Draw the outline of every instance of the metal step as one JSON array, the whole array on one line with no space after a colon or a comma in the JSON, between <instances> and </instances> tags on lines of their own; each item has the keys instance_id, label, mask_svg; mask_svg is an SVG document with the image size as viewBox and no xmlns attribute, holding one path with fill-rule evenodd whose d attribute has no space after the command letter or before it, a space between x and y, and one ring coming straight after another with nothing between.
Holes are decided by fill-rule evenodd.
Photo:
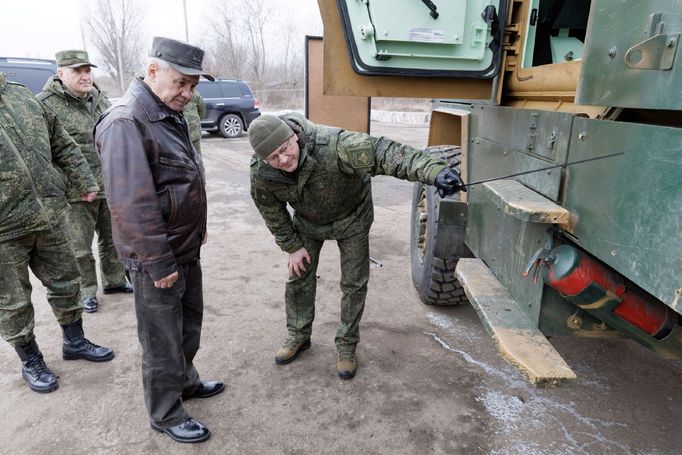
<instances>
[{"instance_id":1,"label":"metal step","mask_svg":"<svg viewBox=\"0 0 682 455\"><path fill-rule=\"evenodd\" d=\"M521 370L532 384L538 386L554 386L561 382L576 379L575 374L527 315L510 295L506 288L501 284L482 260L463 258L458 261L455 273L488 332L496 343L499 351L504 359Z\"/></svg>"}]
</instances>

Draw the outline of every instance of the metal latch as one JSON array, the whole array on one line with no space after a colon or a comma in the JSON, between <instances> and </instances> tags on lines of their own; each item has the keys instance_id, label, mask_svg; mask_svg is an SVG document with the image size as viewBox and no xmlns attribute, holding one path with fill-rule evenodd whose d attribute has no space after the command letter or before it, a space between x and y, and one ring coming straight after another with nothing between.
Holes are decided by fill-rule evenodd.
<instances>
[{"instance_id":1,"label":"metal latch","mask_svg":"<svg viewBox=\"0 0 682 455\"><path fill-rule=\"evenodd\" d=\"M528 142L527 149L531 152L533 152L535 148L535 144L537 135L537 126L539 115L538 113L531 113L530 117L530 121L528 137Z\"/></svg>"},{"instance_id":2,"label":"metal latch","mask_svg":"<svg viewBox=\"0 0 682 455\"><path fill-rule=\"evenodd\" d=\"M496 53L500 46L500 38L499 30L500 32L499 20L496 9L494 5L487 5L481 15L481 16L490 29L491 30L492 40L489 47L493 53Z\"/></svg>"},{"instance_id":3,"label":"metal latch","mask_svg":"<svg viewBox=\"0 0 682 455\"><path fill-rule=\"evenodd\" d=\"M679 42L680 34L663 34L664 21L662 22L662 13L658 13L650 15L650 22L648 27L649 33L649 38L642 42L631 47L625 54L625 63L629 68L647 70L668 70L672 69L677 48Z\"/></svg>"}]
</instances>

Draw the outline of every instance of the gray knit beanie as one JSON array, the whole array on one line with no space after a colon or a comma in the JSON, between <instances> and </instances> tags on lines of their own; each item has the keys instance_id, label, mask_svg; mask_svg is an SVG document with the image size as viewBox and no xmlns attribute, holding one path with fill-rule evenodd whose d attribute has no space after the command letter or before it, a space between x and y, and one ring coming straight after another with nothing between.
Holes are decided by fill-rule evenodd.
<instances>
[{"instance_id":1,"label":"gray knit beanie","mask_svg":"<svg viewBox=\"0 0 682 455\"><path fill-rule=\"evenodd\" d=\"M282 120L278 117L273 115L262 115L253 121L249 127L248 132L250 143L254 150L260 157L264 159L280 146L293 134L293 130Z\"/></svg>"}]
</instances>

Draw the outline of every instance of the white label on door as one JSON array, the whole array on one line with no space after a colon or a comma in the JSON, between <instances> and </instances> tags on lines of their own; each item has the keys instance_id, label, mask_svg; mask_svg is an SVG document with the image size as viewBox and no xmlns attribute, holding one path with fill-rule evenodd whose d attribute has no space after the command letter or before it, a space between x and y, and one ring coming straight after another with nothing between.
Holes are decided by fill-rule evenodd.
<instances>
[{"instance_id":1,"label":"white label on door","mask_svg":"<svg viewBox=\"0 0 682 455\"><path fill-rule=\"evenodd\" d=\"M445 37L444 30L433 29L427 28L410 28L408 31L408 40L417 42L440 43L444 43Z\"/></svg>"}]
</instances>

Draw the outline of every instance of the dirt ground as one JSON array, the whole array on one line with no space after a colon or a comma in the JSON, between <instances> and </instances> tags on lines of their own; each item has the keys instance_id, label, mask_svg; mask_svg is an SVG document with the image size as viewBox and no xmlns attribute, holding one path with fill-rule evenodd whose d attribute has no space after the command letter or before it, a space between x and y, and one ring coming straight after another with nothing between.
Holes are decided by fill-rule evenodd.
<instances>
[{"instance_id":1,"label":"dirt ground","mask_svg":"<svg viewBox=\"0 0 682 455\"><path fill-rule=\"evenodd\" d=\"M136 454L176 453L223 454L568 454L631 454L670 455L682 453L682 362L664 361L631 341L615 339L552 338L553 344L578 375L576 383L553 389L537 389L527 384L519 373L500 358L471 307L434 308L421 305L411 285L409 261L409 215L412 184L380 176L373 183L376 212L370 239L372 256L384 265L373 268L358 350L359 370L356 378L347 382L336 378L334 336L339 314L338 252L333 241L323 247L312 348L289 366L275 366L273 356L285 335L283 299L287 257L276 246L250 200L248 179L249 153L247 138L229 140L205 135L203 143L209 195L209 239L203 250L205 317L202 347L195 362L203 378L226 380L227 392L206 400L194 400L185 404L192 415L212 429L212 438L202 445L186 446L150 430L141 392L140 358L132 296L100 296L101 311L84 315L87 336L97 343L113 347L118 357L106 365L60 359L60 331L46 303L44 288L34 280L37 339L51 368L60 376L60 389L47 395L31 392L21 380L18 357L5 342L0 347L1 453ZM373 132L420 146L426 143L426 127L373 123Z\"/></svg>"}]
</instances>

